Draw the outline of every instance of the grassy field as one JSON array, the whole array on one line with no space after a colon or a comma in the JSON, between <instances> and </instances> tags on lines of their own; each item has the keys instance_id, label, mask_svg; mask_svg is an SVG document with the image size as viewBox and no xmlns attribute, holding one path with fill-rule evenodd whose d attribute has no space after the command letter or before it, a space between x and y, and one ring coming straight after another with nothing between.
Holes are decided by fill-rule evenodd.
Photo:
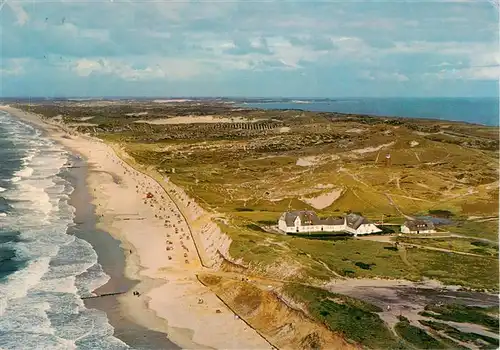
<instances>
[{"instance_id":1,"label":"grassy field","mask_svg":"<svg viewBox=\"0 0 500 350\"><path fill-rule=\"evenodd\" d=\"M411 249L407 249L407 261L423 276L439 280L446 284L455 285L460 285L477 289L485 288L493 291L498 290L498 260L495 258L468 256L416 248Z\"/></svg>"},{"instance_id":2,"label":"grassy field","mask_svg":"<svg viewBox=\"0 0 500 350\"><path fill-rule=\"evenodd\" d=\"M343 115L339 114L290 111L235 110L230 106L212 102L201 105L192 104L160 105L145 101L130 104L104 103L87 106L81 104L33 105L30 109L49 118L59 116L79 131L89 133L121 146L139 163L151 167L185 189L188 194L206 209L223 215L227 220L221 227L233 240L230 250L231 255L262 273L299 280L312 279L324 281L336 276L402 278L417 280L427 276L448 283L458 283L477 288L494 288L498 280L498 263L494 257L496 249L489 246L470 247L457 240L451 243L456 250L481 254L485 257L465 257L419 249L409 250L405 256L383 243L348 239L330 240L315 240L269 234L262 229L278 219L282 212L291 209L312 209L322 216L340 216L349 211L358 212L375 221L402 223L407 215L427 214L431 211L450 211L454 225L444 228L454 233L498 241L496 223L466 220L469 216L484 217L498 215L498 129L451 122ZM223 118L238 118L239 122L212 124L147 124L152 121L178 116L195 116L212 115ZM317 197L336 191L338 196L318 207ZM386 153L391 153L391 164L386 165L384 161ZM85 116L92 125L78 124ZM445 242L431 241L432 246L441 247ZM131 114L144 111L149 114L138 116Z\"/></svg>"},{"instance_id":3,"label":"grassy field","mask_svg":"<svg viewBox=\"0 0 500 350\"><path fill-rule=\"evenodd\" d=\"M496 258L498 257L498 244L490 243L490 242L473 239L467 239L448 237L450 238L421 238L417 237L397 237L395 240L399 242L439 248L467 253L483 255Z\"/></svg>"},{"instance_id":4,"label":"grassy field","mask_svg":"<svg viewBox=\"0 0 500 350\"><path fill-rule=\"evenodd\" d=\"M498 216L490 221L483 222L479 222L476 220L461 220L458 224L445 227L448 231L465 236L474 237L491 240L492 241L498 242L499 237L498 228Z\"/></svg>"}]
</instances>

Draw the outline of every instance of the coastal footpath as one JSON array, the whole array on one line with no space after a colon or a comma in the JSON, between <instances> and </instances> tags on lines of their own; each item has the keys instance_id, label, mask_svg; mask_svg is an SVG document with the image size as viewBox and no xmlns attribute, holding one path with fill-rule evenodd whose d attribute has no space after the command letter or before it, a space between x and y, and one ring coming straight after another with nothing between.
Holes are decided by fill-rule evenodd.
<instances>
[{"instance_id":1,"label":"coastal footpath","mask_svg":"<svg viewBox=\"0 0 500 350\"><path fill-rule=\"evenodd\" d=\"M175 202L157 181L132 167L121 159L110 146L97 139L65 131L62 126L46 123L39 116L9 107L2 107L6 112L46 131L50 138L60 143L76 154L85 158L90 168L87 181L99 219L98 227L120 241L126 255L125 277L140 281L135 288L119 297L120 305L123 316L144 327L167 334L169 339L183 348L222 348L269 349L273 346L230 310L220 299L197 279L197 274L204 271L211 271L202 266L204 250L197 251L189 224ZM189 201L178 188L177 197ZM200 209L188 213L193 216L200 216ZM197 227L201 227L202 220L198 217ZM207 264L215 264L209 258ZM202 225L206 229L207 221Z\"/></svg>"}]
</instances>

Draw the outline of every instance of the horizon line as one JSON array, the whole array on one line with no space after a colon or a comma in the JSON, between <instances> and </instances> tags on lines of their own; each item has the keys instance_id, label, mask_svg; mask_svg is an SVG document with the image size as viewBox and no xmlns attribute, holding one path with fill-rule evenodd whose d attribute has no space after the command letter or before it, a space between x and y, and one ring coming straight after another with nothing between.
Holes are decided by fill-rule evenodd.
<instances>
[{"instance_id":1,"label":"horizon line","mask_svg":"<svg viewBox=\"0 0 500 350\"><path fill-rule=\"evenodd\" d=\"M0 99L42 99L46 100L69 99L84 99L88 100L103 99L191 99L195 100L212 99L244 99L251 100L280 99L293 100L298 99L307 100L311 100L360 99L466 99L483 99L485 98L500 99L500 96L347 96L343 97L339 96L329 97L280 96L186 96L145 96L123 95L118 95L114 96L110 95L105 96L55 96L51 97L43 96L0 96Z\"/></svg>"}]
</instances>

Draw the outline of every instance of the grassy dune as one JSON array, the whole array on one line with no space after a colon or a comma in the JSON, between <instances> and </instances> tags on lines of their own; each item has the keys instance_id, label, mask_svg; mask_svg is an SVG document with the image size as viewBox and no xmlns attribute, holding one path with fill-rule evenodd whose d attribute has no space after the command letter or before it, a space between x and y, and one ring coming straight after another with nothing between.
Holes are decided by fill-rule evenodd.
<instances>
[{"instance_id":1,"label":"grassy dune","mask_svg":"<svg viewBox=\"0 0 500 350\"><path fill-rule=\"evenodd\" d=\"M281 274L275 267L281 264L290 264L297 280L310 279L326 280L336 275L359 277L376 277L418 279L424 277L436 278L447 283L458 283L477 288L495 288L498 278L495 246L473 246L468 242L455 239L425 241L433 247L472 253L480 256L465 256L421 249L409 249L403 258L400 252L386 249L387 243L351 240L327 241L288 237L262 232L287 209L312 209L324 216L339 216L348 211L359 212L373 220L384 218L385 222L402 223L407 215L426 214L433 210L451 211L454 224L441 230L468 236L498 241L496 221L482 222L482 218L498 215L498 129L452 122L359 116L293 111L235 110L230 106L208 101L205 105L159 105L147 102L126 103L35 105L30 109L49 118L57 117L82 132L90 133L122 146L137 162L154 168L185 189L200 205L225 217L221 227L233 240L229 253L264 274ZM236 120L232 123L149 124L144 122L180 116L194 118L205 115ZM339 197L321 209L315 209L307 200L335 190ZM387 152L391 154L391 164L384 163ZM146 110L148 115L132 115ZM80 125L82 118L90 118Z\"/></svg>"},{"instance_id":2,"label":"grassy dune","mask_svg":"<svg viewBox=\"0 0 500 350\"><path fill-rule=\"evenodd\" d=\"M294 111L243 110L219 103L160 105L145 101L130 103L101 101L97 103L66 103L19 106L121 147L138 163L155 170L181 187L206 210L217 213L219 226L232 240L229 250L230 256L249 268L248 273L281 280L284 296L304 306L308 316L345 338L369 348L399 349L428 348L465 348L456 341L493 346L499 341L472 333L464 333L446 324L435 321L410 322L402 317L392 332L378 314L381 310L371 304L343 295L334 294L301 283L320 285L334 278L382 278L418 280L429 277L445 283L479 289L498 290L498 128L442 121L374 117ZM340 216L349 211L361 213L373 221L400 224L409 216L445 214L453 223L439 227L439 233L430 238L403 236L395 238L405 246L395 247L393 241L360 240L347 237L325 237L314 239L266 232L275 224L282 212L290 209L312 209L322 216ZM318 344L340 341L305 320L301 315L291 313L278 302L276 296L246 283L204 277L203 281L256 326L278 343L293 343L295 347L316 348ZM498 319L478 309L430 306L422 315L442 321L473 322L498 331ZM199 116L226 118L224 123L189 123ZM283 335L276 331L289 324L301 325L302 329ZM160 124L165 118L185 117L183 124ZM386 164L385 157L389 152L392 160ZM320 209L318 197L324 198Z\"/></svg>"}]
</instances>

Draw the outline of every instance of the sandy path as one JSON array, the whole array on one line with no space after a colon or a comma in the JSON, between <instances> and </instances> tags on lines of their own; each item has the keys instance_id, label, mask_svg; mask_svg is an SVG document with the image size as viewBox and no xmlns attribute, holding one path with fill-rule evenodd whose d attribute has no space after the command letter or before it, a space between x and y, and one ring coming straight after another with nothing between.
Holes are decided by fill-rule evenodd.
<instances>
[{"instance_id":1,"label":"sandy path","mask_svg":"<svg viewBox=\"0 0 500 350\"><path fill-rule=\"evenodd\" d=\"M142 281L134 288L141 293L141 297L133 296L132 291L120 298L124 316L147 328L167 333L171 340L184 348L267 349L272 348L259 334L239 319L207 288L196 279L196 273L201 267L192 238L188 238L188 225L174 203L155 180L135 170L120 159L108 145L88 137L69 135L52 126L44 124L38 117L10 108L4 108L11 114L38 125L48 131L50 137L85 157L92 168L88 180L88 184L94 197L97 215L101 217L100 226L121 241L126 253L126 277ZM145 198L148 192L153 193L153 198ZM203 298L203 304L198 304L199 297Z\"/></svg>"}]
</instances>

